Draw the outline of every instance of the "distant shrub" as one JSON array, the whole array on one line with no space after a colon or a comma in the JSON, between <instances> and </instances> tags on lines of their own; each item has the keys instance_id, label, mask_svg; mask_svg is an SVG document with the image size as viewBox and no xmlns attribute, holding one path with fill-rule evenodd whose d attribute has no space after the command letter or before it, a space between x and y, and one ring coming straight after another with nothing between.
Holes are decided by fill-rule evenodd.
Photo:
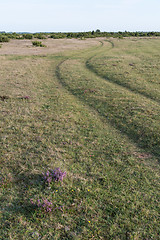
<instances>
[{"instance_id":1,"label":"distant shrub","mask_svg":"<svg viewBox=\"0 0 160 240\"><path fill-rule=\"evenodd\" d=\"M6 36L0 36L0 42L9 42L9 38Z\"/></svg>"},{"instance_id":2,"label":"distant shrub","mask_svg":"<svg viewBox=\"0 0 160 240\"><path fill-rule=\"evenodd\" d=\"M38 47L46 47L46 45L43 45L42 42L38 41L32 41L32 45Z\"/></svg>"},{"instance_id":3,"label":"distant shrub","mask_svg":"<svg viewBox=\"0 0 160 240\"><path fill-rule=\"evenodd\" d=\"M33 39L33 35L31 34L24 34L22 35L24 39Z\"/></svg>"},{"instance_id":4,"label":"distant shrub","mask_svg":"<svg viewBox=\"0 0 160 240\"><path fill-rule=\"evenodd\" d=\"M46 39L46 36L43 34L41 33L37 34L39 33L35 34L34 33L34 37L40 39Z\"/></svg>"},{"instance_id":5,"label":"distant shrub","mask_svg":"<svg viewBox=\"0 0 160 240\"><path fill-rule=\"evenodd\" d=\"M66 34L64 33L58 33L56 34L52 34L51 33L50 38L57 39L62 39L66 37Z\"/></svg>"},{"instance_id":6,"label":"distant shrub","mask_svg":"<svg viewBox=\"0 0 160 240\"><path fill-rule=\"evenodd\" d=\"M99 33L102 32L98 29L97 28L96 33Z\"/></svg>"},{"instance_id":7,"label":"distant shrub","mask_svg":"<svg viewBox=\"0 0 160 240\"><path fill-rule=\"evenodd\" d=\"M21 35L17 35L16 38L17 39L23 39L25 38Z\"/></svg>"},{"instance_id":8,"label":"distant shrub","mask_svg":"<svg viewBox=\"0 0 160 240\"><path fill-rule=\"evenodd\" d=\"M84 37L80 37L80 40L86 40L86 38Z\"/></svg>"}]
</instances>

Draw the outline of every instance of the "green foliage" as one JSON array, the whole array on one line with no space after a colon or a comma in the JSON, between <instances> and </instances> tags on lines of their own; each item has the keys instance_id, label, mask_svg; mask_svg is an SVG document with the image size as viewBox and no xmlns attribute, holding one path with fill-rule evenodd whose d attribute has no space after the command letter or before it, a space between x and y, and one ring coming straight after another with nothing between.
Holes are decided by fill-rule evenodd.
<instances>
[{"instance_id":1,"label":"green foliage","mask_svg":"<svg viewBox=\"0 0 160 240\"><path fill-rule=\"evenodd\" d=\"M24 39L33 39L33 34L24 34L22 35Z\"/></svg>"},{"instance_id":2,"label":"green foliage","mask_svg":"<svg viewBox=\"0 0 160 240\"><path fill-rule=\"evenodd\" d=\"M126 37L147 37L160 36L160 32L127 32L129 31L121 32L122 31L116 32L101 32L98 28L96 31L80 32L67 32L61 33L63 32L51 33L44 33L46 32L40 33L33 33L35 34L27 33L0 33L0 35L2 35L7 37L10 39L33 39L33 37L40 39L44 39L49 38L58 39L69 38L67 39L76 38L86 38L105 37L121 38Z\"/></svg>"},{"instance_id":3,"label":"green foliage","mask_svg":"<svg viewBox=\"0 0 160 240\"><path fill-rule=\"evenodd\" d=\"M37 41L32 41L32 45L38 47L45 47L47 46L41 43L43 42Z\"/></svg>"},{"instance_id":4,"label":"green foliage","mask_svg":"<svg viewBox=\"0 0 160 240\"><path fill-rule=\"evenodd\" d=\"M14 32L15 33L6 33L5 35L10 39L22 39L23 38L22 35Z\"/></svg>"},{"instance_id":5,"label":"green foliage","mask_svg":"<svg viewBox=\"0 0 160 240\"><path fill-rule=\"evenodd\" d=\"M50 38L57 39L61 39L66 38L66 35L68 34L64 33L51 33L50 36Z\"/></svg>"},{"instance_id":6,"label":"green foliage","mask_svg":"<svg viewBox=\"0 0 160 240\"><path fill-rule=\"evenodd\" d=\"M64 38L79 38L83 37L85 38L102 37L111 37L118 38L129 37L133 36L138 37L144 37L148 36L149 37L156 36L160 36L160 33L158 32L147 32L149 33L143 32L126 32L128 31L122 32L101 32L98 28L96 31L82 32L75 33L71 32L67 33L54 33L50 34L50 37L55 39Z\"/></svg>"},{"instance_id":7,"label":"green foliage","mask_svg":"<svg viewBox=\"0 0 160 240\"><path fill-rule=\"evenodd\" d=\"M36 33L35 35L34 33L34 38L42 39L46 39L48 37L44 35L46 34L42 33Z\"/></svg>"},{"instance_id":8,"label":"green foliage","mask_svg":"<svg viewBox=\"0 0 160 240\"><path fill-rule=\"evenodd\" d=\"M0 42L9 42L9 38L7 36L1 35L0 36Z\"/></svg>"},{"instance_id":9,"label":"green foliage","mask_svg":"<svg viewBox=\"0 0 160 240\"><path fill-rule=\"evenodd\" d=\"M97 28L96 33L100 33L100 30L98 29Z\"/></svg>"}]
</instances>

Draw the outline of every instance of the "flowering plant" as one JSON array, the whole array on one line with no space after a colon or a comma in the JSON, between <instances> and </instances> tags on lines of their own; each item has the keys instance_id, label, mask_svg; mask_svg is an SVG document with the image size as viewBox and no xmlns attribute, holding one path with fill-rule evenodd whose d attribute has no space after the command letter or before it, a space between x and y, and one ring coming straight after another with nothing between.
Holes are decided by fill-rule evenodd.
<instances>
[{"instance_id":1,"label":"flowering plant","mask_svg":"<svg viewBox=\"0 0 160 240\"><path fill-rule=\"evenodd\" d=\"M63 172L59 169L61 168L56 168L53 170L49 171L49 170L45 173L43 173L44 179L49 185L52 181L52 180L54 181L58 181L56 182L61 181L63 181L63 179L66 175L66 172Z\"/></svg>"},{"instance_id":2,"label":"flowering plant","mask_svg":"<svg viewBox=\"0 0 160 240\"><path fill-rule=\"evenodd\" d=\"M45 212L48 213L52 211L52 212L56 210L60 210L63 211L63 206L55 207L54 209L52 202L48 201L48 199L41 198L43 199L40 200L39 198L38 200L30 199L31 205L36 208L40 209Z\"/></svg>"},{"instance_id":3,"label":"flowering plant","mask_svg":"<svg viewBox=\"0 0 160 240\"><path fill-rule=\"evenodd\" d=\"M42 209L46 212L51 212L52 210L52 202L50 202L46 199L42 199L41 202L38 198L37 202L32 199L30 199L31 204L35 207L41 208Z\"/></svg>"}]
</instances>

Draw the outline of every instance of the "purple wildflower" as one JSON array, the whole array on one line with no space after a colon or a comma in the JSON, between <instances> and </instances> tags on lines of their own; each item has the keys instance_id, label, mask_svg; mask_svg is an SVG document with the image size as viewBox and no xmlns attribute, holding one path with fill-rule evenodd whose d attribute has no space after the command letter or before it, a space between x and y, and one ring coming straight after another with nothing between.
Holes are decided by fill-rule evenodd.
<instances>
[{"instance_id":1,"label":"purple wildflower","mask_svg":"<svg viewBox=\"0 0 160 240\"><path fill-rule=\"evenodd\" d=\"M63 179L66 175L66 172L63 172L59 169L61 168L56 168L56 169L49 171L48 171L45 173L43 173L44 179L49 185L52 181L52 180L55 181L63 181Z\"/></svg>"},{"instance_id":2,"label":"purple wildflower","mask_svg":"<svg viewBox=\"0 0 160 240\"><path fill-rule=\"evenodd\" d=\"M34 202L33 199L30 199L31 204L35 207L37 207L46 212L51 212L53 210L52 206L52 202L51 202L46 199L42 199L41 202L39 198L38 200Z\"/></svg>"},{"instance_id":3,"label":"purple wildflower","mask_svg":"<svg viewBox=\"0 0 160 240\"><path fill-rule=\"evenodd\" d=\"M46 212L51 212L52 210L52 202L50 202L46 199L44 200L43 198L43 202L42 205L41 205Z\"/></svg>"},{"instance_id":4,"label":"purple wildflower","mask_svg":"<svg viewBox=\"0 0 160 240\"><path fill-rule=\"evenodd\" d=\"M41 204L40 205L40 200L38 198L37 203L38 208Z\"/></svg>"},{"instance_id":5,"label":"purple wildflower","mask_svg":"<svg viewBox=\"0 0 160 240\"><path fill-rule=\"evenodd\" d=\"M66 175L66 172L63 172L59 169L61 168L56 168L56 169L52 171L52 175L55 181L63 181L63 179Z\"/></svg>"},{"instance_id":6,"label":"purple wildflower","mask_svg":"<svg viewBox=\"0 0 160 240\"><path fill-rule=\"evenodd\" d=\"M29 99L31 97L27 96L24 96L23 99Z\"/></svg>"},{"instance_id":7,"label":"purple wildflower","mask_svg":"<svg viewBox=\"0 0 160 240\"><path fill-rule=\"evenodd\" d=\"M34 205L33 199L30 199L31 204Z\"/></svg>"}]
</instances>

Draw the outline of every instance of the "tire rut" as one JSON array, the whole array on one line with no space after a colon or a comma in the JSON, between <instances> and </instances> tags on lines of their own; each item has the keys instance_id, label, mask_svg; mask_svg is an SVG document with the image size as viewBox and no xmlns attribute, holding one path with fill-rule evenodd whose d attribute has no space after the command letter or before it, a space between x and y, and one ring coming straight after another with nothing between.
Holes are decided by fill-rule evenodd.
<instances>
[{"instance_id":1,"label":"tire rut","mask_svg":"<svg viewBox=\"0 0 160 240\"><path fill-rule=\"evenodd\" d=\"M120 134L122 134L131 140L131 142L135 143L136 145L142 149L146 150L146 148L141 145L141 144L142 143L137 141L138 136L131 137L131 135L135 135L132 133L133 134L129 134L126 130L121 128L121 126L118 126L116 120L115 122L112 118L111 120L107 119L106 118L105 114L102 114L104 113L97 111L99 110L94 107L94 104L90 103L86 103L86 102L81 96L77 96L72 88L66 83L65 78L61 75L60 68L63 64L65 62L68 60L72 59L73 56L62 61L57 65L56 70L56 74L57 78L62 86L71 94L79 100L81 101L79 102L83 102L83 106L85 103L85 106L89 107L89 109L90 109L98 114L100 118L103 123L106 123L113 127L114 129L118 130ZM147 152L148 151L156 156L160 156L157 154L157 150L156 152L152 149L147 149ZM120 87L119 84L118 86ZM76 56L75 54L74 56Z\"/></svg>"},{"instance_id":2,"label":"tire rut","mask_svg":"<svg viewBox=\"0 0 160 240\"><path fill-rule=\"evenodd\" d=\"M128 87L126 84L120 83L116 81L114 81L111 79L110 78L101 76L91 64L90 62L93 58L97 56L99 54L97 54L91 57L86 60L85 65L87 69L95 74L99 77L104 79L104 80L114 84L118 86L120 86L125 89L131 92L138 94L143 97L147 97L146 98L159 104L160 102L160 101L152 97L148 94L147 93L143 93L140 91L134 88ZM105 40L108 42L113 46L108 50L108 51L112 50L115 46L113 42L109 40Z\"/></svg>"}]
</instances>

